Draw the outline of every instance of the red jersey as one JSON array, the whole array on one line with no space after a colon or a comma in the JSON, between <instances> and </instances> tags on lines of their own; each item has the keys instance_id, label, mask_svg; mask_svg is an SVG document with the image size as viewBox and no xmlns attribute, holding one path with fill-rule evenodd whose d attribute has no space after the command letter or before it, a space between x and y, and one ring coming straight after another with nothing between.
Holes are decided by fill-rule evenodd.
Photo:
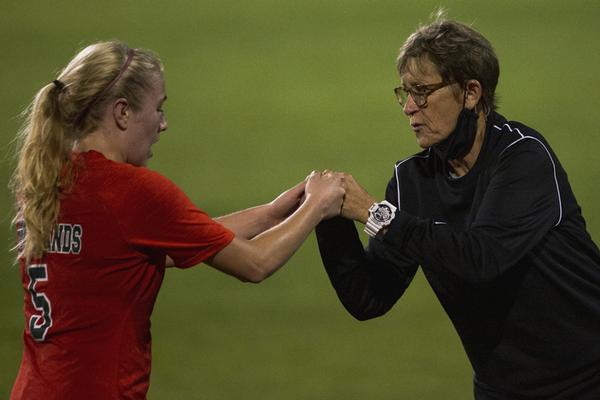
<instances>
[{"instance_id":1,"label":"red jersey","mask_svg":"<svg viewBox=\"0 0 600 400\"><path fill-rule=\"evenodd\" d=\"M25 304L24 352L19 372L11 394L11 400L128 399L144 399L148 390L151 359L150 315L165 272L165 256L170 256L178 267L185 268L199 263L218 252L230 243L235 235L196 207L176 185L164 177L143 167L110 161L98 152L91 151L80 155L82 164L74 187L61 202L59 220L44 258L27 264L20 262Z\"/></svg>"}]
</instances>

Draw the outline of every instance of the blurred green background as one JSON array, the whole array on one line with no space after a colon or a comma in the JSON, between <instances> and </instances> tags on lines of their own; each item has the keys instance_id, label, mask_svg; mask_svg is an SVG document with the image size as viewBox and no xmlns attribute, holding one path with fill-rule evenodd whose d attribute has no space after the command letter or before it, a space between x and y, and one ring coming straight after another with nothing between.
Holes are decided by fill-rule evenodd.
<instances>
[{"instance_id":1,"label":"blurred green background","mask_svg":"<svg viewBox=\"0 0 600 400\"><path fill-rule=\"evenodd\" d=\"M19 114L40 87L53 79L78 49L94 41L116 38L158 52L166 66L169 130L155 148L150 167L172 178L202 208L214 216L268 201L315 169L329 168L351 172L370 192L381 197L395 161L419 150L391 90L399 82L393 62L402 43L440 4L447 8L449 17L474 25L494 44L501 62L500 113L531 125L545 135L565 166L594 240L600 241L600 166L598 125L600 45L600 1L387 1L331 0L275 1L188 0L154 1L107 0L102 2L3 0L0 6L0 84L0 132L2 149L0 215L3 249L0 258L0 398L7 398L20 361L23 321L19 275L9 251L14 236L10 224L12 207L7 185L11 169L11 140L20 123ZM168 271L153 317L153 369L149 399L471 399L471 370L455 331L420 273L394 309L382 318L366 322L354 321L339 303L322 268L313 235L283 270L259 286L244 284L204 266L185 271Z\"/></svg>"}]
</instances>

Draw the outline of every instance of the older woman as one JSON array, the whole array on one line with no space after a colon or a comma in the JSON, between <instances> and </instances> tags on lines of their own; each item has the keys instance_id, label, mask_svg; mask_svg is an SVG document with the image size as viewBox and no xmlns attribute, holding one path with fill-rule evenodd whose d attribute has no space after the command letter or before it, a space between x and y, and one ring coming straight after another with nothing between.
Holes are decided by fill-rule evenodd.
<instances>
[{"instance_id":1,"label":"older woman","mask_svg":"<svg viewBox=\"0 0 600 400\"><path fill-rule=\"evenodd\" d=\"M243 281L260 282L284 264L321 219L337 215L340 211L343 193L339 177L314 173L304 182L284 193L272 202L214 220L198 208L170 180L144 167L152 154L151 147L168 127L162 106L166 98L162 62L149 51L130 48L119 42L96 43L79 52L54 81L41 89L30 107L28 118L20 135L21 144L13 184L17 208L18 246L25 301L24 351L21 366L11 396L12 400L117 399L143 399L148 389L150 370L150 315L167 266L186 268L204 262Z\"/></svg>"},{"instance_id":2,"label":"older woman","mask_svg":"<svg viewBox=\"0 0 600 400\"><path fill-rule=\"evenodd\" d=\"M342 217L321 223L316 230L324 265L342 303L360 321L386 313L404 293L419 265L459 334L474 371L474 390L476 399L600 399L600 253L587 232L583 218L564 171L548 143L538 132L519 122L510 121L495 111L494 94L499 74L498 61L490 44L482 35L462 23L440 20L419 29L404 43L397 61L402 86L394 89L422 152L398 162L381 203L359 186L350 175L342 174L346 191ZM352 220L362 222L371 238L367 249L363 249Z\"/></svg>"}]
</instances>

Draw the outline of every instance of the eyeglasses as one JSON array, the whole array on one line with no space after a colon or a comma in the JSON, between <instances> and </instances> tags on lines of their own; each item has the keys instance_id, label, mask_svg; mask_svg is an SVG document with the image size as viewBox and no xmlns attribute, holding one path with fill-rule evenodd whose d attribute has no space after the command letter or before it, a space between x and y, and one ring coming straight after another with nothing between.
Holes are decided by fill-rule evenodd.
<instances>
[{"instance_id":1,"label":"eyeglasses","mask_svg":"<svg viewBox=\"0 0 600 400\"><path fill-rule=\"evenodd\" d=\"M409 95L411 96L414 102L419 108L423 108L427 106L427 100L430 95L434 92L440 89L453 83L452 81L448 82L444 81L437 84L423 85L416 85L411 88L407 88L403 86L398 87L394 89L395 94L400 105L405 107Z\"/></svg>"}]
</instances>

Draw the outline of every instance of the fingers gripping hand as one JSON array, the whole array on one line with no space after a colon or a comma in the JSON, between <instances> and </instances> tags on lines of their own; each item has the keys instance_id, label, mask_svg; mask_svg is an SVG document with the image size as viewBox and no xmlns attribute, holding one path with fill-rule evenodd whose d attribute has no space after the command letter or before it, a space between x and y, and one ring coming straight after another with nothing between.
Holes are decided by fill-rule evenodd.
<instances>
[{"instance_id":1,"label":"fingers gripping hand","mask_svg":"<svg viewBox=\"0 0 600 400\"><path fill-rule=\"evenodd\" d=\"M345 192L342 183L342 175L330 172L323 172L313 171L307 179L306 187L305 191L307 196L314 196L318 205L321 209L322 219L328 219L340 214Z\"/></svg>"}]
</instances>

